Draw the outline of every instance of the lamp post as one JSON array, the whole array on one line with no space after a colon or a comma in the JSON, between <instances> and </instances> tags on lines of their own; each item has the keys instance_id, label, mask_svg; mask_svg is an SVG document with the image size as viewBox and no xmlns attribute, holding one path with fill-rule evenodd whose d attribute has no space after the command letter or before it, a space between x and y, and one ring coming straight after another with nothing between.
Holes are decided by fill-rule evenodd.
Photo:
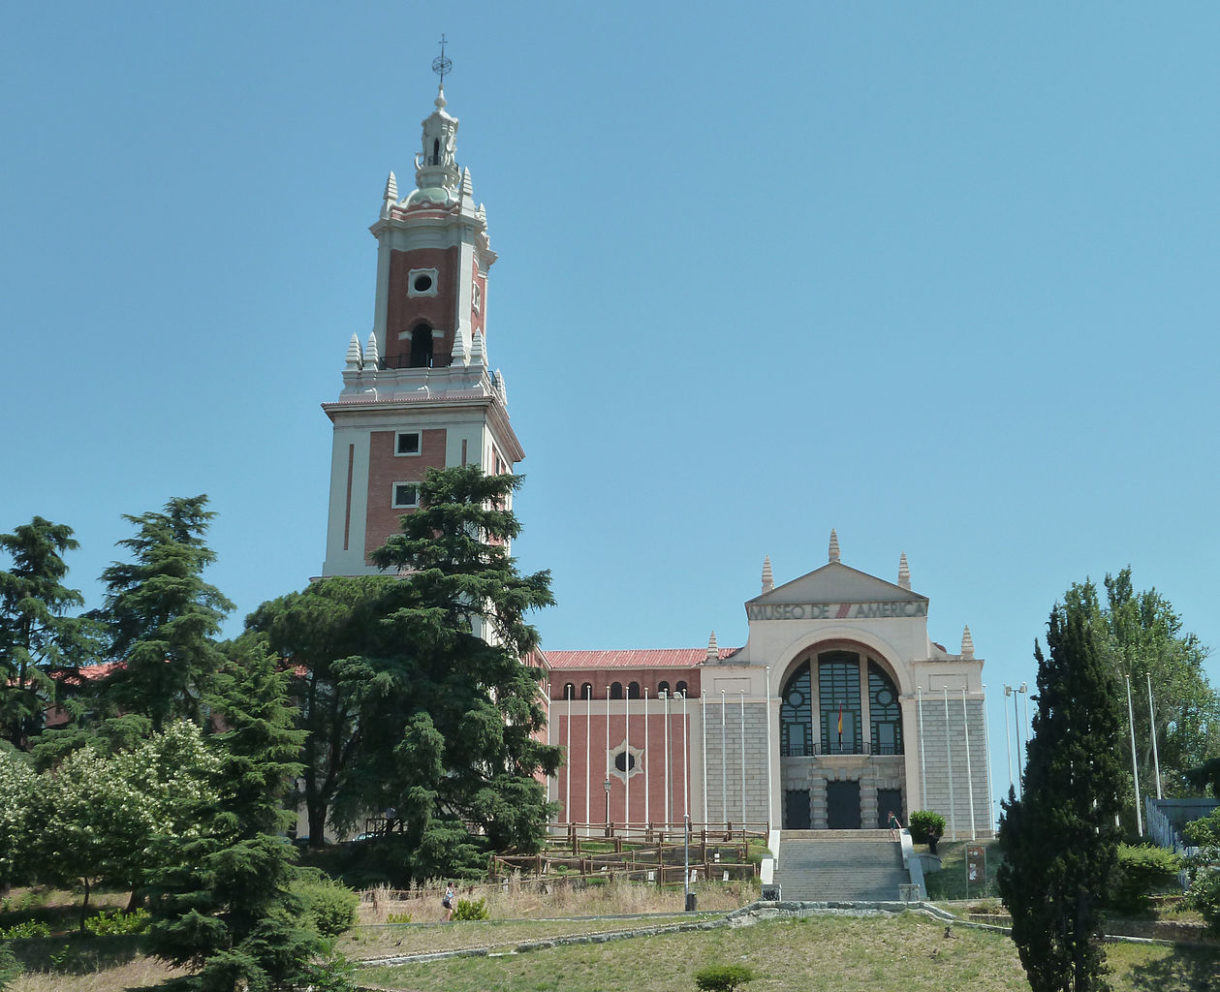
<instances>
[{"instance_id":1,"label":"lamp post","mask_svg":"<svg viewBox=\"0 0 1220 992\"><path fill-rule=\"evenodd\" d=\"M1012 762L1011 739L1007 714L1006 702L1001 704L1004 715L1006 742L1006 751L1010 788L1010 793L1014 790L1013 767ZM1012 694L1012 688L1007 684L1003 684L1003 692L1005 699Z\"/></svg>"}]
</instances>

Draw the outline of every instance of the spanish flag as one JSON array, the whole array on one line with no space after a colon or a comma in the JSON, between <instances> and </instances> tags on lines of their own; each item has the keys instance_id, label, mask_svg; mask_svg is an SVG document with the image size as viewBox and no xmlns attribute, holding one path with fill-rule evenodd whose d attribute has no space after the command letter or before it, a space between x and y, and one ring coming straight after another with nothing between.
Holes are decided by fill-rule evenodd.
<instances>
[{"instance_id":1,"label":"spanish flag","mask_svg":"<svg viewBox=\"0 0 1220 992\"><path fill-rule=\"evenodd\" d=\"M838 742L841 746L843 727L843 704L841 700L838 715L837 731L838 735Z\"/></svg>"}]
</instances>

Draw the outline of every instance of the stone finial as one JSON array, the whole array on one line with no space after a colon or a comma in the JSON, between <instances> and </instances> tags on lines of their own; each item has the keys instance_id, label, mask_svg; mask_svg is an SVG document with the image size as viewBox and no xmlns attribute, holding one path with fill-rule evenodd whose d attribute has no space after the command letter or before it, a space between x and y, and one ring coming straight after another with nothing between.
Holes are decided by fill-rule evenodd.
<instances>
[{"instance_id":1,"label":"stone finial","mask_svg":"<svg viewBox=\"0 0 1220 992\"><path fill-rule=\"evenodd\" d=\"M900 557L898 576L898 584L901 588L909 590L911 587L911 582L910 571L907 556L901 552Z\"/></svg>"},{"instance_id":2,"label":"stone finial","mask_svg":"<svg viewBox=\"0 0 1220 992\"><path fill-rule=\"evenodd\" d=\"M836 531L832 528L830 535L829 546L829 562L840 562L840 550L839 543Z\"/></svg>"},{"instance_id":3,"label":"stone finial","mask_svg":"<svg viewBox=\"0 0 1220 992\"><path fill-rule=\"evenodd\" d=\"M353 333L346 353L345 366L346 370L359 371L362 365L363 357L359 342L357 335Z\"/></svg>"},{"instance_id":4,"label":"stone finial","mask_svg":"<svg viewBox=\"0 0 1220 992\"><path fill-rule=\"evenodd\" d=\"M714 630L710 634L707 648L706 661L718 661L719 657L719 651L716 636Z\"/></svg>"},{"instance_id":5,"label":"stone finial","mask_svg":"<svg viewBox=\"0 0 1220 992\"><path fill-rule=\"evenodd\" d=\"M461 184L461 192L464 199L473 200L473 187L469 167L463 169Z\"/></svg>"},{"instance_id":6,"label":"stone finial","mask_svg":"<svg viewBox=\"0 0 1220 992\"><path fill-rule=\"evenodd\" d=\"M484 336L476 331L471 333L472 338L469 356L469 364L472 366L486 366L486 357Z\"/></svg>"},{"instance_id":7,"label":"stone finial","mask_svg":"<svg viewBox=\"0 0 1220 992\"><path fill-rule=\"evenodd\" d=\"M974 646L971 633L968 625L966 625L963 632L960 652L963 657L974 657Z\"/></svg>"},{"instance_id":8,"label":"stone finial","mask_svg":"<svg viewBox=\"0 0 1220 992\"><path fill-rule=\"evenodd\" d=\"M384 199L388 201L397 201L398 197L398 192L395 172L389 171L384 194Z\"/></svg>"},{"instance_id":9,"label":"stone finial","mask_svg":"<svg viewBox=\"0 0 1220 992\"><path fill-rule=\"evenodd\" d=\"M463 366L469 362L469 353L464 333L459 329L455 336L453 352L451 358L451 365L455 367Z\"/></svg>"},{"instance_id":10,"label":"stone finial","mask_svg":"<svg viewBox=\"0 0 1220 992\"><path fill-rule=\"evenodd\" d=\"M774 583L771 560L769 556L765 556L762 571L762 593L766 593L770 591L774 588Z\"/></svg>"},{"instance_id":11,"label":"stone finial","mask_svg":"<svg viewBox=\"0 0 1220 992\"><path fill-rule=\"evenodd\" d=\"M507 398L505 381L501 372L498 368L494 373L492 379L494 389L498 394L503 405L507 408Z\"/></svg>"},{"instance_id":12,"label":"stone finial","mask_svg":"<svg viewBox=\"0 0 1220 992\"><path fill-rule=\"evenodd\" d=\"M380 364L380 358L375 331L369 335L368 341L365 348L363 365L367 369L378 369Z\"/></svg>"}]
</instances>

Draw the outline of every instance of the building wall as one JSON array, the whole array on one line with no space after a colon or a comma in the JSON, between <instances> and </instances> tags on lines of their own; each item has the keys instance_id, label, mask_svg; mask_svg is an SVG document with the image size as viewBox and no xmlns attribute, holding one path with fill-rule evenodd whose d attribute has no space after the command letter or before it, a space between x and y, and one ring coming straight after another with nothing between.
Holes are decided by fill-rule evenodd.
<instances>
[{"instance_id":1,"label":"building wall","mask_svg":"<svg viewBox=\"0 0 1220 992\"><path fill-rule=\"evenodd\" d=\"M964 705L960 694L949 693L947 700L943 694L924 694L915 707L917 723L922 711L922 749L917 735L915 760L926 789L920 808L931 809L946 818L946 837L971 837L971 805L973 801L974 834L990 836L993 829L988 774L984 701L981 696L967 697Z\"/></svg>"}]
</instances>

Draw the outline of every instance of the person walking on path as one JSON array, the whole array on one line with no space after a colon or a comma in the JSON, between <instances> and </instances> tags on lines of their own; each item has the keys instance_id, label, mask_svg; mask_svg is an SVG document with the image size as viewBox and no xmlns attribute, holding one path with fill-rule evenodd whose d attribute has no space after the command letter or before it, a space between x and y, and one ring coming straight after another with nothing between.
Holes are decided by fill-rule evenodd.
<instances>
[{"instance_id":1,"label":"person walking on path","mask_svg":"<svg viewBox=\"0 0 1220 992\"><path fill-rule=\"evenodd\" d=\"M443 922L451 922L454 913L455 887L455 882L450 881L445 892L442 902L442 905L445 911Z\"/></svg>"}]
</instances>

